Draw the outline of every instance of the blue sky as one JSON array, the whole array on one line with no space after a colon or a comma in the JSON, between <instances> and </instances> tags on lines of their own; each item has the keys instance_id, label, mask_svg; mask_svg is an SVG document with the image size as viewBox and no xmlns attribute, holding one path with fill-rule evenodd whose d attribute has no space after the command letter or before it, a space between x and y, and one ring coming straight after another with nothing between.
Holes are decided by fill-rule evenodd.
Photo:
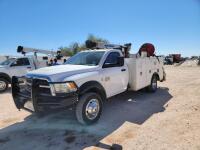
<instances>
[{"instance_id":1,"label":"blue sky","mask_svg":"<svg viewBox=\"0 0 200 150\"><path fill-rule=\"evenodd\" d=\"M0 54L16 54L16 46L21 45L32 47L46 49L56 49L61 46L65 46L75 41L83 43L89 33L108 39L110 42L120 44L129 42L133 43L132 50L133 53L137 52L141 45L146 42L150 42L155 45L157 54L180 53L184 56L200 55L200 0L168 0L164 1L158 0L137 0L139 1L131 0L0 0Z\"/></svg>"}]
</instances>

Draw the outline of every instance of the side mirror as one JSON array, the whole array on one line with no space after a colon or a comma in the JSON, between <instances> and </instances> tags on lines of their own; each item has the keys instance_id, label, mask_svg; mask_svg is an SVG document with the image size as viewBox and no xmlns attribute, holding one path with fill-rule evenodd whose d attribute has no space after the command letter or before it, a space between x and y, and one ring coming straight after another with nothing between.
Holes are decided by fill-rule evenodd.
<instances>
[{"instance_id":1,"label":"side mirror","mask_svg":"<svg viewBox=\"0 0 200 150\"><path fill-rule=\"evenodd\" d=\"M118 64L119 66L123 66L124 64L124 57L118 57Z\"/></svg>"}]
</instances>

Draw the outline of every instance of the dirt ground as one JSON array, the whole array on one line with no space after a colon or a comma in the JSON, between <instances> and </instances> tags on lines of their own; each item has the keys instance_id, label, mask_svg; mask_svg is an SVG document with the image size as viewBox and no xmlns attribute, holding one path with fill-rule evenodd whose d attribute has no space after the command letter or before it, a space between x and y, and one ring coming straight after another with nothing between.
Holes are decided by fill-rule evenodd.
<instances>
[{"instance_id":1,"label":"dirt ground","mask_svg":"<svg viewBox=\"0 0 200 150\"><path fill-rule=\"evenodd\" d=\"M157 92L153 94L147 93L145 91L133 92L127 92L111 98L105 105L102 116L99 121L99 122L91 126L83 126L78 123L75 118L74 112L69 110L46 116L39 118L36 116L22 110L18 111L15 107L11 97L10 90L6 93L0 94L0 150L25 150L30 149L53 150L57 149L61 150L76 149L110 149L111 144L116 144L123 149L142 150L176 150L200 150L200 67L179 67L167 66L166 69L167 77L167 81L159 84L159 88Z\"/></svg>"}]
</instances>

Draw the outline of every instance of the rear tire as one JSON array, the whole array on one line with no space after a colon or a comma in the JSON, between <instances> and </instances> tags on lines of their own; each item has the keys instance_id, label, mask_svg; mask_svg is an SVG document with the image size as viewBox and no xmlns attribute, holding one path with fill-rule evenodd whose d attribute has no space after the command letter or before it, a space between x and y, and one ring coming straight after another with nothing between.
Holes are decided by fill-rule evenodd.
<instances>
[{"instance_id":1,"label":"rear tire","mask_svg":"<svg viewBox=\"0 0 200 150\"><path fill-rule=\"evenodd\" d=\"M0 93L5 92L8 88L8 84L9 84L7 80L3 78L0 78Z\"/></svg>"},{"instance_id":2,"label":"rear tire","mask_svg":"<svg viewBox=\"0 0 200 150\"><path fill-rule=\"evenodd\" d=\"M157 88L157 80L158 80L156 75L153 75L151 80L151 84L147 87L147 90L152 93L156 92Z\"/></svg>"},{"instance_id":3,"label":"rear tire","mask_svg":"<svg viewBox=\"0 0 200 150\"><path fill-rule=\"evenodd\" d=\"M81 124L88 125L92 124L98 121L101 115L102 109L102 100L100 96L96 93L87 93L81 96L79 101L76 107L76 117L77 119Z\"/></svg>"}]
</instances>

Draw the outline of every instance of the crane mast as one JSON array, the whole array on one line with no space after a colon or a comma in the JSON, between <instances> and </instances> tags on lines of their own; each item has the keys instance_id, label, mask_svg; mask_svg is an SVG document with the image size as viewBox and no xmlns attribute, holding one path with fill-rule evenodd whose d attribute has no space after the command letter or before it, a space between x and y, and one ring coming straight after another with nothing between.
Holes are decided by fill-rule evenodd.
<instances>
[{"instance_id":1,"label":"crane mast","mask_svg":"<svg viewBox=\"0 0 200 150\"><path fill-rule=\"evenodd\" d=\"M18 46L17 51L19 53L23 53L21 54L26 55L26 53L31 53L31 52L35 54L33 55L37 55L37 53L49 55L56 56L57 55L59 51L45 50L35 48L31 48L20 46Z\"/></svg>"}]
</instances>

